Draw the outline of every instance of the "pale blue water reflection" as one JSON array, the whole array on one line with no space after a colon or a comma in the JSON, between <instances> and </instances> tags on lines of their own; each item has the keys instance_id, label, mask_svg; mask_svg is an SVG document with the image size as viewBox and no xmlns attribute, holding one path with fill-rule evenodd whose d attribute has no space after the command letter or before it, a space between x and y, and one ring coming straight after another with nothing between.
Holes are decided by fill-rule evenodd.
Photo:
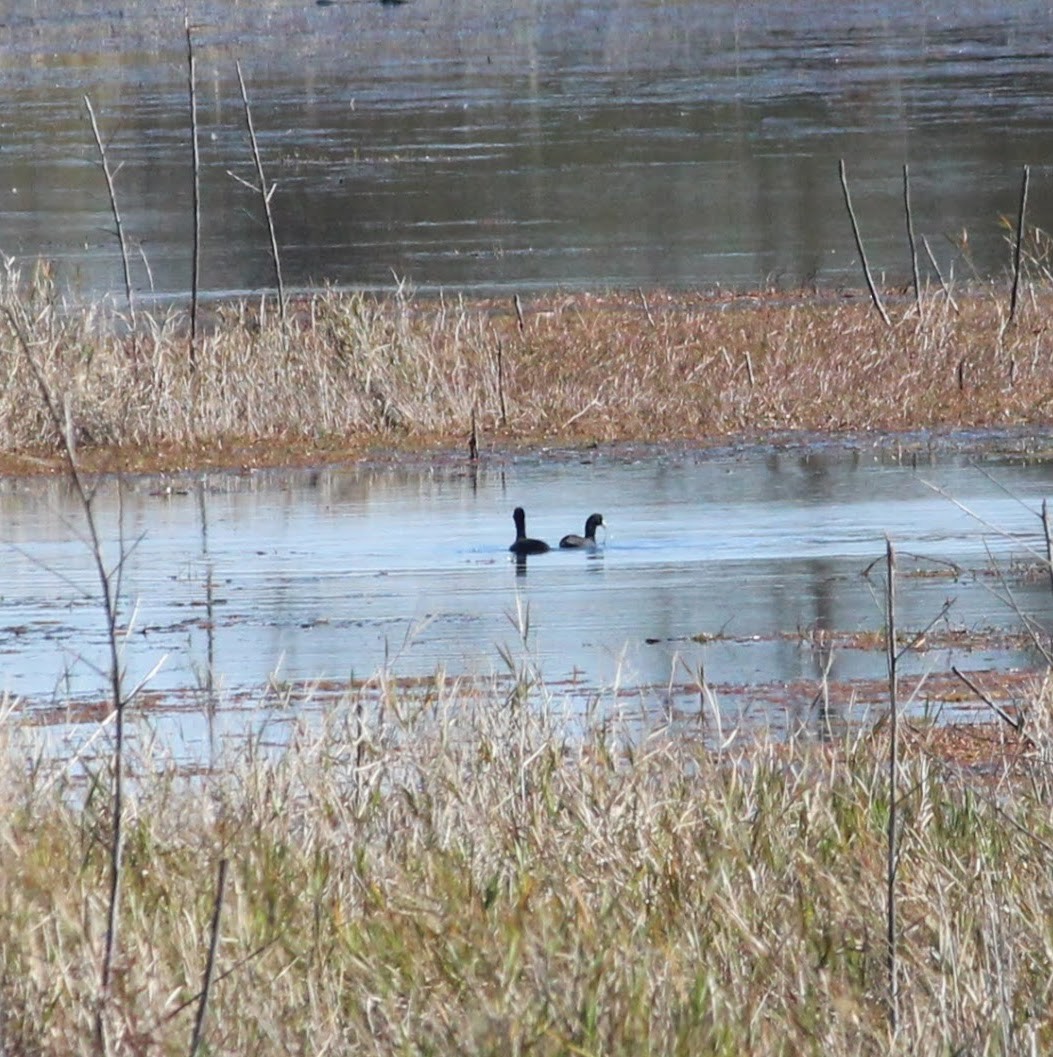
<instances>
[{"instance_id":1,"label":"pale blue water reflection","mask_svg":"<svg viewBox=\"0 0 1053 1057\"><path fill-rule=\"evenodd\" d=\"M982 460L939 454L914 465L880 450L806 449L711 453L604 452L486 459L475 469L462 462L211 475L183 480L130 479L120 488L125 548L121 582L128 685L164 664L148 685L161 696L149 706L156 723L211 681L231 710L250 709L233 727L252 727L268 680L362 679L385 667L397 676L503 672L500 650L535 664L552 688L582 701L611 684L640 689L641 708L659 711L671 702L661 689L675 684L674 705L694 708L688 685L701 665L710 684L734 689L733 711L757 688L820 679L827 663L833 680L873 679L884 674L881 650L814 649L813 632L874 632L884 626L880 576L863 576L891 535L902 558L899 625L921 630L951 602L940 631L1019 631L1022 612L1047 628L1053 620L1048 578L1034 573L1044 553L1037 511L1053 484L1051 463L1014 457ZM0 487L6 572L0 611L0 687L40 707L105 696L105 628L79 510L63 481L6 481ZM598 554L553 551L518 570L507 549L513 537L511 509L526 506L530 532L554 542L599 509L608 523L607 544ZM970 669L1030 667L1037 663L1031 650L995 641L961 652L943 648L908 658L904 669L945 671L953 660ZM110 566L119 558L118 481L102 482L97 501ZM994 566L1005 572L1014 605L1007 604ZM528 612L530 632L524 647L515 623ZM174 724L186 736L188 719Z\"/></svg>"}]
</instances>

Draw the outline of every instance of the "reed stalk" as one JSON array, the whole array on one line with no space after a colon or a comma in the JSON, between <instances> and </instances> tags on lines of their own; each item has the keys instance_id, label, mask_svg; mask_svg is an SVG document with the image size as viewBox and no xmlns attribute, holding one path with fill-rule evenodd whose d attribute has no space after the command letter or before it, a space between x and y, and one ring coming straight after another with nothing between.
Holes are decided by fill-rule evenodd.
<instances>
[{"instance_id":1,"label":"reed stalk","mask_svg":"<svg viewBox=\"0 0 1053 1057\"><path fill-rule=\"evenodd\" d=\"M196 58L194 54L189 14L185 13L184 22L187 50L189 104L191 143L192 239L190 321L189 345L188 349L191 371L196 373L197 359L198 307L200 275L200 241L201 221L200 198L200 162L196 82Z\"/></svg>"},{"instance_id":2,"label":"reed stalk","mask_svg":"<svg viewBox=\"0 0 1053 1057\"><path fill-rule=\"evenodd\" d=\"M137 338L137 329L134 293L131 276L127 242L115 188L115 179L116 173L110 166L106 148L100 132L93 107L89 96L85 94L83 98L89 117L104 176L121 257L125 289L133 341L133 348Z\"/></svg>"},{"instance_id":3,"label":"reed stalk","mask_svg":"<svg viewBox=\"0 0 1053 1057\"><path fill-rule=\"evenodd\" d=\"M910 192L909 165L903 164L903 192L905 216L911 267L911 272L915 302L919 315L919 319L923 319L923 310L917 248L914 229Z\"/></svg>"},{"instance_id":4,"label":"reed stalk","mask_svg":"<svg viewBox=\"0 0 1053 1057\"><path fill-rule=\"evenodd\" d=\"M898 650L896 638L895 579L895 551L891 540L886 540L886 649L888 676L889 708L888 799L888 814L886 868L886 933L888 988L888 1011L891 1030L894 1036L899 1026L899 978L896 882L899 854L898 830L899 792L899 713L898 690Z\"/></svg>"},{"instance_id":5,"label":"reed stalk","mask_svg":"<svg viewBox=\"0 0 1053 1057\"><path fill-rule=\"evenodd\" d=\"M861 263L865 279L873 304L887 327L891 328L892 324L873 279L866 255L864 246L852 204L848 184L844 160L839 159L839 175L845 204L850 220L856 247Z\"/></svg>"},{"instance_id":6,"label":"reed stalk","mask_svg":"<svg viewBox=\"0 0 1053 1057\"><path fill-rule=\"evenodd\" d=\"M203 1038L205 1019L209 997L212 987L219 941L220 925L228 867L228 858L222 858L219 863L210 933L210 941L201 990L199 1003L189 1050L189 1057L196 1057Z\"/></svg>"},{"instance_id":7,"label":"reed stalk","mask_svg":"<svg viewBox=\"0 0 1053 1057\"><path fill-rule=\"evenodd\" d=\"M1010 302L1009 325L1016 321L1020 278L1022 269L1022 250L1026 227L1026 215L1030 173L1030 166L1024 165L1022 171L1021 185L1014 245L1014 266L1013 279Z\"/></svg>"}]
</instances>

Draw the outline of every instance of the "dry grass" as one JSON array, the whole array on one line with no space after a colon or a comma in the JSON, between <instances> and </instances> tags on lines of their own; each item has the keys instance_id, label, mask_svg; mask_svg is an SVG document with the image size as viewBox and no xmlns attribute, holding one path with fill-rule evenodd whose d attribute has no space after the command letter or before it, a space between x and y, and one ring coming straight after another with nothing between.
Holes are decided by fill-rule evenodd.
<instances>
[{"instance_id":1,"label":"dry grass","mask_svg":"<svg viewBox=\"0 0 1053 1057\"><path fill-rule=\"evenodd\" d=\"M1048 687L1031 704L1032 747L1001 778L960 772L913 738L905 766L900 886L902 1001L898 1036L887 1029L882 882L887 802L882 734L837 746L762 745L743 758L718 757L695 741L661 730L634 734L611 718L582 732L544 710L521 711L500 687L437 681L421 696L392 691L382 714L347 700L321 730L302 728L284 751L249 744L203 775L182 776L158 759L141 758L126 824L119 953L110 1016L113 1053L186 1053L207 948L216 861L231 860L214 986L205 1033L206 1052L217 1054L918 1054L1046 1052L1053 1041L1053 748ZM88 783L31 753L9 715L0 763L0 845L0 1049L12 1054L88 1054L104 917L109 835L103 764Z\"/></svg>"},{"instance_id":2,"label":"dry grass","mask_svg":"<svg viewBox=\"0 0 1053 1057\"><path fill-rule=\"evenodd\" d=\"M43 268L27 283L9 269L1 290L0 344L6 367L0 398L0 452L49 457L59 440L39 398L15 332L16 324L64 407L82 456L96 461L154 451L162 462L235 461L247 450L274 447L278 459L376 446L464 448L474 408L485 443L580 443L622 440L691 441L776 430L848 430L1027 424L1047 420L1053 395L1053 351L1043 315L1050 295L1033 293L1018 324L1007 328L1004 295L961 296L957 313L942 295L930 294L921 322L912 306L901 306L890 330L864 301L680 296L574 295L528 305L522 332L509 304L419 301L401 292L387 299L327 292L299 302L287 331L274 316L242 304L221 307L191 369L183 318L150 319L134 344L118 315L99 306L79 310L63 305Z\"/></svg>"}]
</instances>

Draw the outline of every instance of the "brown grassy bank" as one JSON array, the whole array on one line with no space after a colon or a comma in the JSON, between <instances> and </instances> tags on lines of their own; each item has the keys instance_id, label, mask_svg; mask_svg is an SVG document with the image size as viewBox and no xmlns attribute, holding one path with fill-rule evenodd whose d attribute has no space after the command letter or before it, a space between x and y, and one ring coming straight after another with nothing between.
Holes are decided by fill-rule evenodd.
<instances>
[{"instance_id":1,"label":"brown grassy bank","mask_svg":"<svg viewBox=\"0 0 1053 1057\"><path fill-rule=\"evenodd\" d=\"M10 271L3 283L0 334L6 380L0 398L0 448L9 469L46 468L57 463L58 437L26 360L32 356L56 398L86 467L133 468L309 462L348 457L376 447L416 450L466 447L474 412L482 450L493 445L629 441L697 441L786 430L902 430L920 427L1005 426L1046 423L1053 403L1053 359L1046 315L1053 297L1032 295L1016 325L1008 326L1004 293L960 296L956 309L943 295L929 295L921 318L912 304L901 304L886 328L866 300L653 294L555 295L523 303L522 325L510 304L322 293L299 302L287 328L257 305L223 305L192 356L181 315L155 316L133 342L118 314L101 306L70 310L41 273L28 283Z\"/></svg>"}]
</instances>

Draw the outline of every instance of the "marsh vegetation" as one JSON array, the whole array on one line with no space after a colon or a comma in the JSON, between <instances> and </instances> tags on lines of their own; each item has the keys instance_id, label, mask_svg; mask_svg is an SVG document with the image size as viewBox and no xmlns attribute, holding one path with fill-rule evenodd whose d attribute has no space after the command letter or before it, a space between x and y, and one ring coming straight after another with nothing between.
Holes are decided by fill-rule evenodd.
<instances>
[{"instance_id":1,"label":"marsh vegetation","mask_svg":"<svg viewBox=\"0 0 1053 1057\"><path fill-rule=\"evenodd\" d=\"M129 697L114 652L112 710L100 729L112 752L57 761L10 700L3 721L0 886L0 1038L7 1053L41 1053L607 1053L1037 1053L1050 1043L1051 734L1049 685L1037 676L1020 708L1024 721L955 732L908 728L889 782L890 725L823 742L758 738L745 749L606 707L568 717L528 664L509 682L436 677L410 688L384 679L357 687L279 746L258 734L190 774L146 738L122 749L120 730ZM1041 293L1033 293L1011 326L1004 297L987 293L894 306L890 327L862 300L638 294L556 296L517 305L324 292L294 304L283 322L268 304L222 306L192 345L181 317L140 314L136 330L114 308L65 305L42 268L27 282L7 270L0 334L8 375L0 406L0 444L13 467L66 465L75 478L87 469L328 459L372 449L464 451L474 434L481 459L495 446L646 439L692 443L785 430L893 430L911 427L1022 425L1044 421L1053 386ZM890 974L889 906L899 915Z\"/></svg>"},{"instance_id":2,"label":"marsh vegetation","mask_svg":"<svg viewBox=\"0 0 1053 1057\"><path fill-rule=\"evenodd\" d=\"M541 709L519 707L526 681L513 688L440 679L412 693L389 686L378 709L351 692L320 729L303 727L281 753L260 739L201 773L187 776L149 752L129 760L119 944L106 1020L112 1053L186 1053L208 959L217 862L229 862L204 1035L209 1053L545 1054L748 1053L930 1054L1042 1052L1051 1039L1049 915L1053 845L1049 687L1037 682L1028 712L1028 738L983 727L960 737L983 750L984 769L965 768L944 753L939 730L913 730L902 763L898 1032L889 1033L883 874L889 804L885 779L888 727L834 744L761 742L735 754L615 715L568 722L554 696ZM32 750L7 713L0 776L6 810L2 821L0 1030L7 1053L91 1053L112 828L106 763L78 775Z\"/></svg>"},{"instance_id":3,"label":"marsh vegetation","mask_svg":"<svg viewBox=\"0 0 1053 1057\"><path fill-rule=\"evenodd\" d=\"M1025 425L1047 422L1053 391L1047 290L1028 289L1012 326L1005 292L984 291L951 299L938 291L924 301L921 315L912 302L892 303L893 326L885 326L862 296L829 298L642 293L556 295L523 303L415 298L405 287L388 297L330 291L291 304L284 323L267 301L218 305L208 327L191 347L183 315L140 316L138 331L130 334L125 317L105 302L82 308L64 302L43 266L26 279L9 266L1 287L0 345L7 368L0 403L0 449L15 469L55 457L64 431L73 439L84 466L96 469L321 461L378 448L468 450L473 425L481 453L500 445L581 444L627 440L702 442L733 436L750 438L776 431L846 431ZM64 409L58 426L41 403L30 357Z\"/></svg>"}]
</instances>

